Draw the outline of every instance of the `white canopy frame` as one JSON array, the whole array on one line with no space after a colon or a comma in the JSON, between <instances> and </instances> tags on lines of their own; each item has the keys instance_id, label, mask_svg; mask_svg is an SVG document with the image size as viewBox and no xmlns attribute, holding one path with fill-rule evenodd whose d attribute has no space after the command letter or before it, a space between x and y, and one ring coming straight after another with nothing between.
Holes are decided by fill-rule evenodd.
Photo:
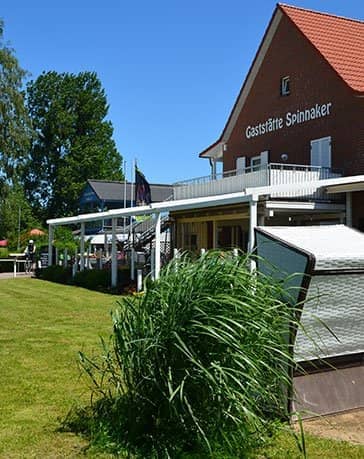
<instances>
[{"instance_id":1,"label":"white canopy frame","mask_svg":"<svg viewBox=\"0 0 364 459\"><path fill-rule=\"evenodd\" d=\"M82 245L85 223L95 221L106 219L112 219L112 238L111 271L112 287L115 287L117 283L117 261L116 238L116 218L143 215L154 215L155 227L155 253L153 270L155 279L159 278L161 264L160 255L160 217L162 212L179 211L243 203L249 203L250 212L249 227L249 251L253 250L255 244L254 235L254 229L257 225L258 215L258 205L259 197L268 195L282 191L302 191L302 184L291 185L284 185L248 188L243 191L228 194L153 203L147 206L142 206L127 208L113 209L108 211L78 215L76 216L52 219L46 220L49 227L48 260L49 266L53 264L52 253L52 246L54 235L54 227L72 224L81 224L81 242L80 267L84 266L84 251L82 251ZM304 185L312 190L316 190L344 183L348 180L348 177L342 178L313 181ZM364 176L356 176L354 180L364 182Z\"/></svg>"},{"instance_id":2,"label":"white canopy frame","mask_svg":"<svg viewBox=\"0 0 364 459\"><path fill-rule=\"evenodd\" d=\"M81 228L81 233L80 268L84 267L84 252L82 249L85 231L85 223L88 222L102 220L106 218L111 218L112 222L111 257L111 284L114 288L117 284L117 261L116 238L116 218L140 215L153 215L155 223L155 254L152 269L155 279L159 278L161 265L160 250L160 241L161 213L173 210L184 210L218 206L228 204L250 202L253 209L253 214L257 212L257 197L247 192L240 192L226 195L163 202L150 204L149 206L142 206L127 208L115 209L103 212L77 215L77 216L53 219L46 220L49 226L48 259L49 266L53 264L52 253L52 245L54 237L54 227L72 224L80 224ZM258 217L249 219L256 222ZM252 228L250 234L254 234ZM252 242L251 246L255 245Z\"/></svg>"}]
</instances>

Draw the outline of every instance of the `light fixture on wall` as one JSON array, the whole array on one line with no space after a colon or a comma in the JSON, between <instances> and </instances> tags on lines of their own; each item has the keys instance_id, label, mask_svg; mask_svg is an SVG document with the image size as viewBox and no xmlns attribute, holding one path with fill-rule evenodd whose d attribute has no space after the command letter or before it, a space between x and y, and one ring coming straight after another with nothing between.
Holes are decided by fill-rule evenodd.
<instances>
[{"instance_id":1,"label":"light fixture on wall","mask_svg":"<svg viewBox=\"0 0 364 459\"><path fill-rule=\"evenodd\" d=\"M281 160L283 161L287 161L288 159L288 154L286 153L282 153L281 156Z\"/></svg>"}]
</instances>

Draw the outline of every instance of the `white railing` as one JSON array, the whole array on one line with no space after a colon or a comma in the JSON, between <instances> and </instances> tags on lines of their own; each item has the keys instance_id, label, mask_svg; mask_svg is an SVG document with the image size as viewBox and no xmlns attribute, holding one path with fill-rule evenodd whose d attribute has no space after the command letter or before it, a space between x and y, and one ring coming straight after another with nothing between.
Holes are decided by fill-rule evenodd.
<instances>
[{"instance_id":1,"label":"white railing","mask_svg":"<svg viewBox=\"0 0 364 459\"><path fill-rule=\"evenodd\" d=\"M274 185L293 184L291 185L302 184L301 190L279 192L271 194L271 197L276 197L322 199L327 199L324 193L309 186L310 182L325 179L338 177L342 175L332 172L331 169L312 166L271 163L265 166L255 167L251 167L240 170L229 171L224 173L213 176L200 177L195 179L179 182L173 185L174 193L174 199L184 199L196 197L209 196L242 191L248 188Z\"/></svg>"}]
</instances>

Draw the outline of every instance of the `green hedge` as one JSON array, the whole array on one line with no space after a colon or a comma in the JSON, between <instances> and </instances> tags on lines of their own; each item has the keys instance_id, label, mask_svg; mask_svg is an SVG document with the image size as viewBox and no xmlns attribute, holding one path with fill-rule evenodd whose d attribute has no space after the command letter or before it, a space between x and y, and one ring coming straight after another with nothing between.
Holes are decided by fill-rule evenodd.
<instances>
[{"instance_id":1,"label":"green hedge","mask_svg":"<svg viewBox=\"0 0 364 459\"><path fill-rule=\"evenodd\" d=\"M41 269L36 269L35 274L38 278L49 281L63 284L67 284L71 283L72 279L72 268L64 268L61 266L51 266Z\"/></svg>"},{"instance_id":2,"label":"green hedge","mask_svg":"<svg viewBox=\"0 0 364 459\"><path fill-rule=\"evenodd\" d=\"M93 290L99 290L104 291L110 289L111 281L111 271L107 269L108 270L86 270L77 272L74 278L72 283L78 286ZM118 269L117 286L117 290L120 291L131 283L130 274L130 270L126 268Z\"/></svg>"},{"instance_id":3,"label":"green hedge","mask_svg":"<svg viewBox=\"0 0 364 459\"><path fill-rule=\"evenodd\" d=\"M0 272L12 272L13 270L13 263L12 263L9 261L0 261ZM8 258L8 248L4 247L0 247L0 259L4 259Z\"/></svg>"},{"instance_id":4,"label":"green hedge","mask_svg":"<svg viewBox=\"0 0 364 459\"><path fill-rule=\"evenodd\" d=\"M9 261L1 261L0 264L0 271L1 273L6 272L12 272L13 270L13 263ZM17 270L19 267L20 266L17 266Z\"/></svg>"},{"instance_id":5,"label":"green hedge","mask_svg":"<svg viewBox=\"0 0 364 459\"><path fill-rule=\"evenodd\" d=\"M119 288L123 288L131 284L132 282L130 276L130 268L126 266L127 267L119 267L118 270L118 277L117 281L118 285Z\"/></svg>"},{"instance_id":6,"label":"green hedge","mask_svg":"<svg viewBox=\"0 0 364 459\"><path fill-rule=\"evenodd\" d=\"M110 285L110 271L106 270L85 270L77 272L74 278L72 283L78 286L93 290L106 290Z\"/></svg>"},{"instance_id":7,"label":"green hedge","mask_svg":"<svg viewBox=\"0 0 364 459\"><path fill-rule=\"evenodd\" d=\"M37 277L41 279L64 284L71 284L92 290L103 291L109 291L111 283L111 270L86 270L77 272L74 278L72 278L72 268L64 268L61 266L53 266L42 269L37 269L35 273ZM129 269L123 268L118 270L117 291L120 292L131 283L130 274Z\"/></svg>"}]
</instances>

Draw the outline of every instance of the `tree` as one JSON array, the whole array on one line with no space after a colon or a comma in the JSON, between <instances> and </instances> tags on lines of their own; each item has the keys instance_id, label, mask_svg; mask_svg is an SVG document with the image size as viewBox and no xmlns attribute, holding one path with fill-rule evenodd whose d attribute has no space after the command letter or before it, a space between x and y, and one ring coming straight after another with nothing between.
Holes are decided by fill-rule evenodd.
<instances>
[{"instance_id":1,"label":"tree","mask_svg":"<svg viewBox=\"0 0 364 459\"><path fill-rule=\"evenodd\" d=\"M113 130L111 122L105 119L108 113L108 107L105 92L95 72L83 72L76 74L51 72L43 73L27 85L27 105L37 136L33 142L30 153L30 159L24 175L24 183L27 196L39 217L44 218L67 216L77 212L80 194L88 179L122 180L122 158L118 152L112 136Z\"/></svg>"},{"instance_id":2,"label":"tree","mask_svg":"<svg viewBox=\"0 0 364 459\"><path fill-rule=\"evenodd\" d=\"M4 182L0 190L0 238L5 237L9 240L9 244L11 248L15 249L19 242L19 235L25 231L37 226L39 226L39 222L32 216L32 210L28 201L26 200L22 186L18 183L9 184Z\"/></svg>"},{"instance_id":3,"label":"tree","mask_svg":"<svg viewBox=\"0 0 364 459\"><path fill-rule=\"evenodd\" d=\"M26 200L20 180L22 169L26 161L31 139L33 133L25 102L24 94L22 90L23 81L27 74L20 66L12 48L3 41L4 24L0 19L0 237L8 238L12 247L16 248L19 232L33 223L30 206Z\"/></svg>"},{"instance_id":4,"label":"tree","mask_svg":"<svg viewBox=\"0 0 364 459\"><path fill-rule=\"evenodd\" d=\"M29 146L32 132L30 126L30 122L24 102L24 95L21 89L27 72L20 67L17 59L14 55L14 50L4 43L3 36L3 21L0 19L0 176L2 180L11 183L19 176L21 167L24 163Z\"/></svg>"}]
</instances>

